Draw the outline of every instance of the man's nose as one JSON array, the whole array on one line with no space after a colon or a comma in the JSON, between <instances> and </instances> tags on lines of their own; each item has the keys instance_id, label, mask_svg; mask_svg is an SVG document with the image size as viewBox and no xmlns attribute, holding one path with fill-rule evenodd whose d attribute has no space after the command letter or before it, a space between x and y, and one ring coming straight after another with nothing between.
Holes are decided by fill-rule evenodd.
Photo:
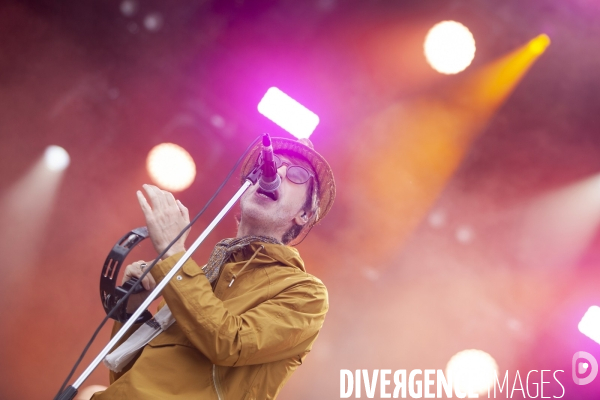
<instances>
[{"instance_id":1,"label":"man's nose","mask_svg":"<svg viewBox=\"0 0 600 400\"><path fill-rule=\"evenodd\" d=\"M287 166L285 165L281 165L277 171L278 175L279 174L282 181L286 178Z\"/></svg>"}]
</instances>

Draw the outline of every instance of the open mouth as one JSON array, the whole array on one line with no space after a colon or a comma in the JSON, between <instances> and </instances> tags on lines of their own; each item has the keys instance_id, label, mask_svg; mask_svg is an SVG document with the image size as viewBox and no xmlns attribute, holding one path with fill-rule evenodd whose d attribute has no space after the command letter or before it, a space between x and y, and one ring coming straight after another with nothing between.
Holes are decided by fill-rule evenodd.
<instances>
[{"instance_id":1,"label":"open mouth","mask_svg":"<svg viewBox=\"0 0 600 400\"><path fill-rule=\"evenodd\" d=\"M276 191L272 192L263 190L262 188L258 188L257 191L258 194L269 198L274 201L277 201L278 197L278 192Z\"/></svg>"}]
</instances>

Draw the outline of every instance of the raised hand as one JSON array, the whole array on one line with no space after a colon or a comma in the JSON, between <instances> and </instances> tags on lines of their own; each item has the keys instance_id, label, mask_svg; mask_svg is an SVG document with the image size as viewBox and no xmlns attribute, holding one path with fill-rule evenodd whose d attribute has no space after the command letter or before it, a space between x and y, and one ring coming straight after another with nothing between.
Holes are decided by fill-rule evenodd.
<instances>
[{"instance_id":1,"label":"raised hand","mask_svg":"<svg viewBox=\"0 0 600 400\"><path fill-rule=\"evenodd\" d=\"M137 197L146 220L146 225L148 229L151 240L157 252L161 253L167 246L190 221L188 209L169 192L162 190L155 186L144 184L143 188L148 198L148 201L141 191L137 191ZM165 258L185 250L185 240L189 232L188 230L167 252L162 258Z\"/></svg>"}]
</instances>

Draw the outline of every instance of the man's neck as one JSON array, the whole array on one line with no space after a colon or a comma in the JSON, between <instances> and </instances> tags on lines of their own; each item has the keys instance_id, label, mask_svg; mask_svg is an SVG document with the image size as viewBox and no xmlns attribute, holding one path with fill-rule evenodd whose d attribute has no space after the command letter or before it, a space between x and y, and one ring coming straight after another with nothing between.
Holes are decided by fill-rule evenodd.
<instances>
[{"instance_id":1,"label":"man's neck","mask_svg":"<svg viewBox=\"0 0 600 400\"><path fill-rule=\"evenodd\" d=\"M275 232L272 230L261 227L247 227L240 223L237 233L236 237L238 238L246 236L256 236L271 237L281 241L283 234L281 233Z\"/></svg>"}]
</instances>

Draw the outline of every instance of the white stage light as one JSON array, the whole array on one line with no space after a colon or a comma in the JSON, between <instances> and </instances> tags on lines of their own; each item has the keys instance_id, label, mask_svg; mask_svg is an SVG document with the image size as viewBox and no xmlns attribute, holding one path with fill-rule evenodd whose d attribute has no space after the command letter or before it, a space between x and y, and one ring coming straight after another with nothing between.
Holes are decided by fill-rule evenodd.
<instances>
[{"instance_id":1,"label":"white stage light","mask_svg":"<svg viewBox=\"0 0 600 400\"><path fill-rule=\"evenodd\" d=\"M600 307L596 306L591 306L587 311L579 323L578 326L579 331L591 339L600 344Z\"/></svg>"},{"instance_id":2,"label":"white stage light","mask_svg":"<svg viewBox=\"0 0 600 400\"><path fill-rule=\"evenodd\" d=\"M150 176L154 183L163 189L176 192L186 189L193 183L196 175L196 167L193 159L189 153L180 146L172 143L164 143L154 147L149 153L147 159L147 169Z\"/></svg>"},{"instance_id":3,"label":"white stage light","mask_svg":"<svg viewBox=\"0 0 600 400\"><path fill-rule=\"evenodd\" d=\"M492 387L495 381L498 368L497 364L493 357L487 353L480 350L471 349L459 352L452 357L449 361L446 368L446 377L451 377L453 383L453 388L463 393L475 393L480 394L487 393L488 388Z\"/></svg>"},{"instance_id":4,"label":"white stage light","mask_svg":"<svg viewBox=\"0 0 600 400\"><path fill-rule=\"evenodd\" d=\"M62 171L67 168L70 162L70 157L67 151L63 147L52 145L47 147L45 151L44 158L45 164L48 169L52 171Z\"/></svg>"},{"instance_id":5,"label":"white stage light","mask_svg":"<svg viewBox=\"0 0 600 400\"><path fill-rule=\"evenodd\" d=\"M309 138L319 123L319 117L314 113L276 87L271 87L266 93L259 103L258 107L258 111L265 116L294 136L299 139L304 138Z\"/></svg>"},{"instance_id":6,"label":"white stage light","mask_svg":"<svg viewBox=\"0 0 600 400\"><path fill-rule=\"evenodd\" d=\"M470 65L474 57L476 49L474 37L467 27L455 21L443 21L432 27L425 38L424 49L426 58L429 64L437 71L444 74L455 74L462 71Z\"/></svg>"}]
</instances>

